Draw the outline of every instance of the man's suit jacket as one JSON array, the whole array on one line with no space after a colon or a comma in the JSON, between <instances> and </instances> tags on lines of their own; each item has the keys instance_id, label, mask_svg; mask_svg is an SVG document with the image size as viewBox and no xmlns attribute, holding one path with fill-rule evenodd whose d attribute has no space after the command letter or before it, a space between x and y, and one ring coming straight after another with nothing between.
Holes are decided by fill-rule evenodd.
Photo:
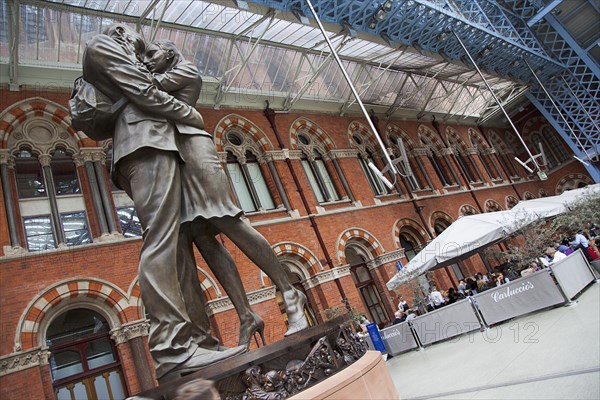
<instances>
[{"instance_id":1,"label":"man's suit jacket","mask_svg":"<svg viewBox=\"0 0 600 400\"><path fill-rule=\"evenodd\" d=\"M130 101L116 120L113 142L113 162L116 166L118 161L142 147L150 147L168 151L177 151L175 139L175 127L172 121L202 129L204 124L201 116L194 108L158 89L152 82L152 77L137 66L135 56L110 37L106 35L97 35L88 42L83 57L83 65L84 79L115 101L124 96Z\"/></svg>"}]
</instances>

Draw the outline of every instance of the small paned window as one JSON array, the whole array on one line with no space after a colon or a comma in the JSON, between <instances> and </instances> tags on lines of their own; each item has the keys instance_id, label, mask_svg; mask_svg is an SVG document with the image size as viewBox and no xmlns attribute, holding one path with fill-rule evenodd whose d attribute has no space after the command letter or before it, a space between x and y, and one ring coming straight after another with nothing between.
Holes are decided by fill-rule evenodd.
<instances>
[{"instance_id":1,"label":"small paned window","mask_svg":"<svg viewBox=\"0 0 600 400\"><path fill-rule=\"evenodd\" d=\"M22 149L15 154L15 171L18 195L20 199L46 197L47 195L42 168L37 156L27 149Z\"/></svg>"},{"instance_id":2,"label":"small paned window","mask_svg":"<svg viewBox=\"0 0 600 400\"><path fill-rule=\"evenodd\" d=\"M141 224L138 218L134 207L133 206L129 207L123 207L117 208L117 213L122 233L125 238L138 237L142 237L142 229Z\"/></svg>"},{"instance_id":3,"label":"small paned window","mask_svg":"<svg viewBox=\"0 0 600 400\"><path fill-rule=\"evenodd\" d=\"M28 250L31 252L47 250L56 248L56 244L50 215L43 215L41 216L27 217L23 219L27 245Z\"/></svg>"}]
</instances>

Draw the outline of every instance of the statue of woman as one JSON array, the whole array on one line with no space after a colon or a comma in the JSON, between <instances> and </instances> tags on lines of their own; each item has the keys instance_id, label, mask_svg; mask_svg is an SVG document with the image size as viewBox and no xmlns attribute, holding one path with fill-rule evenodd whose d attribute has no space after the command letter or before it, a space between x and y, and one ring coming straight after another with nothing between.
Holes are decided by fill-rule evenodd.
<instances>
[{"instance_id":1,"label":"statue of woman","mask_svg":"<svg viewBox=\"0 0 600 400\"><path fill-rule=\"evenodd\" d=\"M181 261L180 280L186 304L193 308L195 296L201 296L201 289L196 272L192 241L230 298L240 318L240 333L239 344L248 346L253 335L258 332L264 344L264 322L250 307L238 270L230 253L214 236L220 232L225 235L253 262L267 275L281 292L288 317L288 328L285 337L308 327L308 322L304 314L305 295L292 286L282 266L265 238L255 229L241 219L243 211L233 203L230 195L227 177L221 165L211 135L203 130L178 124L177 144L183 161L180 168L182 187L181 223L179 248ZM194 106L199 98L202 81L195 65L185 60L175 44L169 41L157 41L147 47L144 63L152 73L157 86L176 98ZM208 324L206 313L197 313L189 309L190 316L198 319L199 323Z\"/></svg>"}]
</instances>

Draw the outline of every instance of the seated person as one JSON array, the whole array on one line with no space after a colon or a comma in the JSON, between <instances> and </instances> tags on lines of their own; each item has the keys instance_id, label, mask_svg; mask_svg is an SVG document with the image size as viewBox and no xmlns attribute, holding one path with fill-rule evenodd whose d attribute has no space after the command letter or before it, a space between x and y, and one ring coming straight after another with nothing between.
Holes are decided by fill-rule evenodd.
<instances>
[{"instance_id":1,"label":"seated person","mask_svg":"<svg viewBox=\"0 0 600 400\"><path fill-rule=\"evenodd\" d=\"M454 288L449 288L447 292L447 296L448 300L447 300L446 304L451 304L455 302L460 299L459 298L458 293L456 292Z\"/></svg>"},{"instance_id":2,"label":"seated person","mask_svg":"<svg viewBox=\"0 0 600 400\"><path fill-rule=\"evenodd\" d=\"M564 253L557 251L554 247L550 246L546 249L545 253L548 258L548 262L550 266L551 265L567 257Z\"/></svg>"},{"instance_id":3,"label":"seated person","mask_svg":"<svg viewBox=\"0 0 600 400\"><path fill-rule=\"evenodd\" d=\"M392 323L392 325L394 325L405 321L406 319L406 315L404 311L397 310L395 314L395 318Z\"/></svg>"},{"instance_id":4,"label":"seated person","mask_svg":"<svg viewBox=\"0 0 600 400\"><path fill-rule=\"evenodd\" d=\"M442 295L437 289L434 285L429 296L432 304L435 309L442 307L445 303L445 301Z\"/></svg>"},{"instance_id":5,"label":"seated person","mask_svg":"<svg viewBox=\"0 0 600 400\"><path fill-rule=\"evenodd\" d=\"M566 239L564 239L558 247L557 250L562 253L568 256L569 255L573 253L573 248L572 250L569 246L569 241Z\"/></svg>"},{"instance_id":6,"label":"seated person","mask_svg":"<svg viewBox=\"0 0 600 400\"><path fill-rule=\"evenodd\" d=\"M418 314L416 310L414 309L409 309L406 316L405 321L409 321L417 317Z\"/></svg>"}]
</instances>

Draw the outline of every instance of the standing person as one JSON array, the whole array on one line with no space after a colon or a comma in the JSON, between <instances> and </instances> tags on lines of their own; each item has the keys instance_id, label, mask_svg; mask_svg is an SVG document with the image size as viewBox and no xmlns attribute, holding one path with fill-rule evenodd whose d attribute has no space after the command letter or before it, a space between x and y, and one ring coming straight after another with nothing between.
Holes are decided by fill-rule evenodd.
<instances>
[{"instance_id":1,"label":"standing person","mask_svg":"<svg viewBox=\"0 0 600 400\"><path fill-rule=\"evenodd\" d=\"M442 307L445 303L443 296L441 294L435 286L434 286L429 296L432 304L435 309Z\"/></svg>"},{"instance_id":2,"label":"standing person","mask_svg":"<svg viewBox=\"0 0 600 400\"><path fill-rule=\"evenodd\" d=\"M594 261L588 252L589 241L585 235L584 234L582 229L579 229L576 234L574 240L571 242L571 246L572 244L574 250L581 249L584 255L588 261L589 262Z\"/></svg>"},{"instance_id":3,"label":"standing person","mask_svg":"<svg viewBox=\"0 0 600 400\"><path fill-rule=\"evenodd\" d=\"M150 320L148 344L154 362L157 380L168 374L179 374L193 371L203 366L217 362L245 351L244 346L217 352L218 342L210 336L209 326L205 327L201 336L192 337L192 324L184 303L177 274L177 247L180 218L181 191L178 150L175 141L175 129L169 119L198 128L204 127L202 117L195 109L160 90L153 84L149 76L139 69L139 56L145 48L142 37L122 24L114 24L88 42L83 57L84 79L115 101L125 96L129 101L116 119L113 138L113 181L132 198L144 233L139 265L139 281L142 300Z\"/></svg>"},{"instance_id":4,"label":"standing person","mask_svg":"<svg viewBox=\"0 0 600 400\"><path fill-rule=\"evenodd\" d=\"M177 145L184 161L180 168L183 192L181 215L180 248L183 265L187 265L181 277L185 280L196 275L192 244L195 243L201 254L230 297L240 317L240 345L248 346L253 333L258 332L263 337L264 322L250 308L239 274L232 256L215 237L216 233L221 232L231 239L244 254L269 276L282 294L288 317L288 328L285 337L308 327L308 321L304 313L305 295L292 286L282 266L265 238L255 229L239 218L244 214L232 201L226 175L223 170L210 134L204 130L178 125ZM153 75L157 85L177 98L191 105L197 102L202 82L195 66L186 60L172 41L158 41L149 45L144 62ZM187 302L193 298L184 294Z\"/></svg>"}]
</instances>

